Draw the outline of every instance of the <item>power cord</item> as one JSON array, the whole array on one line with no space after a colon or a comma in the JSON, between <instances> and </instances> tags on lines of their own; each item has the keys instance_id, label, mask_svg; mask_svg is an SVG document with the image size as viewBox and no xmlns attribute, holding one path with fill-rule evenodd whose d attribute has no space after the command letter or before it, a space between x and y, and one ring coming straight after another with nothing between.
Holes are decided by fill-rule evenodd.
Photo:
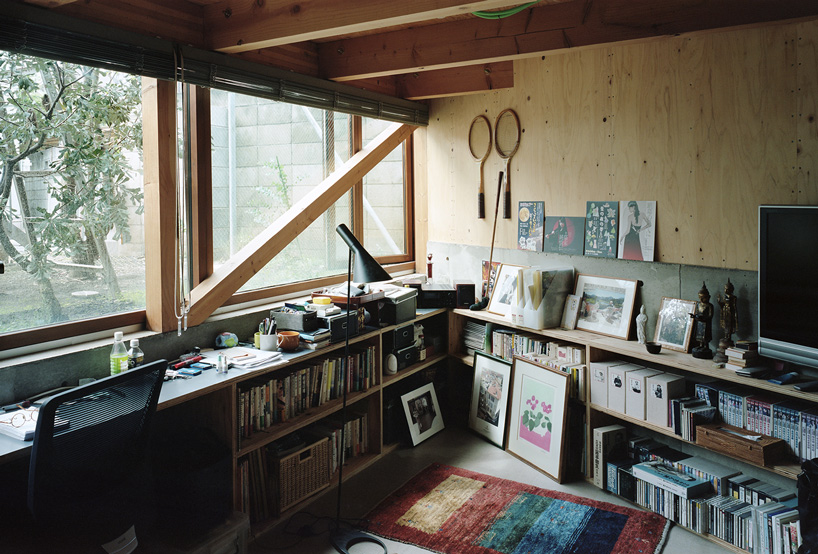
<instances>
[{"instance_id":1,"label":"power cord","mask_svg":"<svg viewBox=\"0 0 818 554\"><path fill-rule=\"evenodd\" d=\"M486 11L482 11L472 12L472 15L485 19L503 19L514 15L538 3L540 0L536 0L516 7L503 10L490 12Z\"/></svg>"}]
</instances>

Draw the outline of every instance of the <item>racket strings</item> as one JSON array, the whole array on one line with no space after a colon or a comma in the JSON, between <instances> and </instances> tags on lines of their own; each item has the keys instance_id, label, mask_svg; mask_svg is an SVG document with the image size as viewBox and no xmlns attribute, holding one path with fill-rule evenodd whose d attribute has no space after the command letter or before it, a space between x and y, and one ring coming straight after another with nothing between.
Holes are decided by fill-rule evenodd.
<instances>
[{"instance_id":1,"label":"racket strings","mask_svg":"<svg viewBox=\"0 0 818 554\"><path fill-rule=\"evenodd\" d=\"M496 132L495 143L498 153L503 157L509 157L515 152L519 145L520 135L520 128L515 118L509 112L501 116L496 124Z\"/></svg>"},{"instance_id":2,"label":"racket strings","mask_svg":"<svg viewBox=\"0 0 818 554\"><path fill-rule=\"evenodd\" d=\"M469 132L469 147L471 154L475 160L481 161L488 157L491 150L491 144L492 140L490 127L488 121L483 117L477 117L472 123Z\"/></svg>"}]
</instances>

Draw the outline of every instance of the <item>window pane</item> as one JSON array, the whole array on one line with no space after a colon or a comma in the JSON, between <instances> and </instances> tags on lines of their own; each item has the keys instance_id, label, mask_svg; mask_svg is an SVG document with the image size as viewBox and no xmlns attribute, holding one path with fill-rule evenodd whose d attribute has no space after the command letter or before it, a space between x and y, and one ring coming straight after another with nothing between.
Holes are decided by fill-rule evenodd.
<instances>
[{"instance_id":1,"label":"window pane","mask_svg":"<svg viewBox=\"0 0 818 554\"><path fill-rule=\"evenodd\" d=\"M68 322L145 308L145 283L143 215L141 88L139 77L5 52L0 52L0 255L6 263L6 273L0 277L0 332L11 332L62 322Z\"/></svg>"},{"instance_id":2,"label":"window pane","mask_svg":"<svg viewBox=\"0 0 818 554\"><path fill-rule=\"evenodd\" d=\"M349 158L349 116L212 89L211 97L214 245L214 264L218 267L265 229ZM348 250L335 232L337 224L350 222L350 197L349 193L304 231L239 290L246 291L345 272Z\"/></svg>"},{"instance_id":3,"label":"window pane","mask_svg":"<svg viewBox=\"0 0 818 554\"><path fill-rule=\"evenodd\" d=\"M404 254L406 250L405 232L406 228L404 153L403 144L393 151L365 176L363 182L364 196L363 200L364 220L364 246L374 256L387 256ZM365 145L392 124L385 121L363 118L363 144Z\"/></svg>"}]
</instances>

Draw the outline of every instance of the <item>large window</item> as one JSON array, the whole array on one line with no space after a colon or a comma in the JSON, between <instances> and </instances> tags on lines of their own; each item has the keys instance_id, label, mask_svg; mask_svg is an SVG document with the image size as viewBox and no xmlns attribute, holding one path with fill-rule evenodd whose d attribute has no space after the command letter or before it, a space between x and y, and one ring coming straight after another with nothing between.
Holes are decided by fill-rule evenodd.
<instances>
[{"instance_id":1,"label":"large window","mask_svg":"<svg viewBox=\"0 0 818 554\"><path fill-rule=\"evenodd\" d=\"M218 267L291 208L296 202L348 160L356 140L352 116L214 90L211 95L214 266ZM342 222L354 228L352 221L356 202L363 204L364 245L376 256L406 256L406 222L404 206L404 155L400 146L364 178L362 199L357 199L351 191L303 232L239 290L253 290L340 274L345 271L348 251L335 232L335 227ZM390 124L376 120L364 120L362 141L364 145Z\"/></svg>"},{"instance_id":2,"label":"large window","mask_svg":"<svg viewBox=\"0 0 818 554\"><path fill-rule=\"evenodd\" d=\"M0 252L7 272L0 277L0 334L137 310L146 309L143 225L141 102L140 78L130 75L0 51Z\"/></svg>"}]
</instances>

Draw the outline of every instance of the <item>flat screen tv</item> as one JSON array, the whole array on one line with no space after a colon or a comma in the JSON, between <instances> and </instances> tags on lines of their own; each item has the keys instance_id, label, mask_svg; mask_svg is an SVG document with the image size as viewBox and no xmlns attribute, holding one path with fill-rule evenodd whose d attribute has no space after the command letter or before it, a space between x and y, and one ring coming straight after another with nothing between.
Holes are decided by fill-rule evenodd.
<instances>
[{"instance_id":1,"label":"flat screen tv","mask_svg":"<svg viewBox=\"0 0 818 554\"><path fill-rule=\"evenodd\" d=\"M759 353L765 357L805 366L818 367L818 206L769 206L761 205L759 211Z\"/></svg>"}]
</instances>

